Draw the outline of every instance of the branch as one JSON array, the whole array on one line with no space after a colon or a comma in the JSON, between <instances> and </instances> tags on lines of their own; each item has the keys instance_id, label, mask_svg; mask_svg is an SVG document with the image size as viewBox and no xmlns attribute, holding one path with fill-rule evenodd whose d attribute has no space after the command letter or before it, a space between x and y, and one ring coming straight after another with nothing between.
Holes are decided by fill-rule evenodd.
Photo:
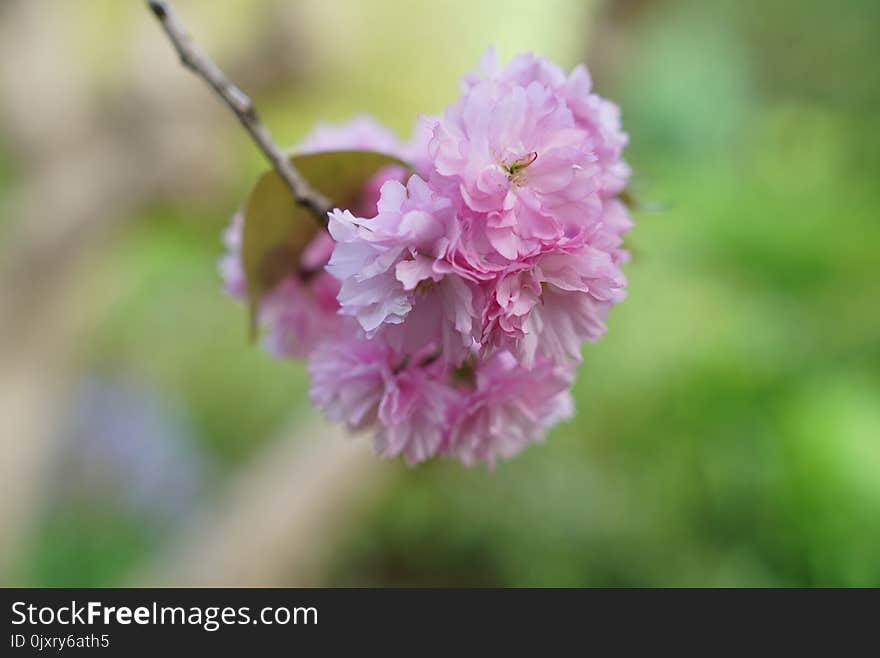
<instances>
[{"instance_id":1,"label":"branch","mask_svg":"<svg viewBox=\"0 0 880 658\"><path fill-rule=\"evenodd\" d=\"M297 204L311 212L323 228L328 224L327 212L332 208L332 203L318 191L311 187L274 141L265 125L259 120L251 98L228 79L223 72L195 43L182 22L166 0L147 0L148 5L161 24L178 54L183 65L205 80L231 109L290 190Z\"/></svg>"}]
</instances>

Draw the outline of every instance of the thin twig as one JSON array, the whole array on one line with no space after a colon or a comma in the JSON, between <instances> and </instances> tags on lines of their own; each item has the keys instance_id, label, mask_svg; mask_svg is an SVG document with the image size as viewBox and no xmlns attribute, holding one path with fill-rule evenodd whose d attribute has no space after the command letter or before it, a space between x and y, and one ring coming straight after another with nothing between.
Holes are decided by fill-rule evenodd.
<instances>
[{"instance_id":1,"label":"thin twig","mask_svg":"<svg viewBox=\"0 0 880 658\"><path fill-rule=\"evenodd\" d=\"M233 111L290 190L297 204L309 210L324 228L328 222L327 213L332 207L331 202L319 192L310 186L274 141L265 125L259 120L253 103L249 96L229 80L221 70L195 43L182 22L166 0L147 0L148 5L161 24L178 54L183 65L204 79Z\"/></svg>"}]
</instances>

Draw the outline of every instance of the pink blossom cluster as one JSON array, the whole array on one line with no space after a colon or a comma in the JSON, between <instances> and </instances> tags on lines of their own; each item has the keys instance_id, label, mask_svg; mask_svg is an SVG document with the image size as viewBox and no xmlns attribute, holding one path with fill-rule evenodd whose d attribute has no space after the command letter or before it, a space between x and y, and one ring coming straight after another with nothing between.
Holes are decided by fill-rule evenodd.
<instances>
[{"instance_id":1,"label":"pink blossom cluster","mask_svg":"<svg viewBox=\"0 0 880 658\"><path fill-rule=\"evenodd\" d=\"M595 341L604 333L607 311L624 298L626 281L620 266L628 259L621 238L633 225L620 198L630 172L621 155L627 140L616 105L594 94L588 71L580 65L569 74L539 56L519 55L502 68L490 49L476 72L464 76L461 96L439 117L421 117L411 143L403 145L377 123L366 117L336 128L322 126L302 146L309 151L361 148L395 155L412 163L413 172L391 167L370 181L357 208L334 209L329 216L329 235L321 234L303 256L305 266L317 273L304 280L295 276L279 285L261 304L260 317L269 349L283 356L308 356L313 401L331 420L373 432L376 453L417 463L435 456L452 456L469 465L513 456L574 412L570 392L584 341ZM228 292L240 297L244 292L240 261L241 220L237 217L225 235L229 251L220 265Z\"/></svg>"}]
</instances>

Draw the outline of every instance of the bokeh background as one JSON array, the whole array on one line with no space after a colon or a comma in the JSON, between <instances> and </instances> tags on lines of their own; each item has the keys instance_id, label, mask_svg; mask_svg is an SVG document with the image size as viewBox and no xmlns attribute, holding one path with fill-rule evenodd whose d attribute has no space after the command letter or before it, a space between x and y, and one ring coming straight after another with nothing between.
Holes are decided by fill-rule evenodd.
<instances>
[{"instance_id":1,"label":"bokeh background","mask_svg":"<svg viewBox=\"0 0 880 658\"><path fill-rule=\"evenodd\" d=\"M577 418L494 472L442 462L416 468L371 458L365 437L348 439L322 422L308 406L304 365L274 360L247 342L245 311L221 293L216 268L222 228L265 165L234 119L200 82L180 67L153 17L135 0L2 0L0 15L0 583L34 586L147 584L589 586L880 586L880 101L880 4L871 0L738 1L425 0L177 0L176 6L198 40L255 100L279 143L294 144L319 120L342 120L368 112L406 136L417 113L437 113L457 95L457 80L492 42L504 58L532 49L566 66L587 62L600 93L620 102L631 143L626 154L636 173L631 189L642 207L631 235L630 297L611 314L608 337L586 349L576 388Z\"/></svg>"}]
</instances>

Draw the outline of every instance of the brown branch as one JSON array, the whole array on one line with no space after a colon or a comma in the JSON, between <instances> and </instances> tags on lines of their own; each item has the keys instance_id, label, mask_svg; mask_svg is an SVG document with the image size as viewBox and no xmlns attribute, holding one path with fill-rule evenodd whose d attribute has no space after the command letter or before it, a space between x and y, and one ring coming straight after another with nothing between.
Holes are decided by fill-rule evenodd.
<instances>
[{"instance_id":1,"label":"brown branch","mask_svg":"<svg viewBox=\"0 0 880 658\"><path fill-rule=\"evenodd\" d=\"M250 97L228 79L222 71L195 43L182 22L166 0L147 0L147 4L159 21L172 43L184 66L205 80L231 109L290 190L297 204L309 210L324 228L328 224L327 212L333 207L329 200L307 183L296 168L273 140L269 131L257 116L254 105Z\"/></svg>"}]
</instances>

